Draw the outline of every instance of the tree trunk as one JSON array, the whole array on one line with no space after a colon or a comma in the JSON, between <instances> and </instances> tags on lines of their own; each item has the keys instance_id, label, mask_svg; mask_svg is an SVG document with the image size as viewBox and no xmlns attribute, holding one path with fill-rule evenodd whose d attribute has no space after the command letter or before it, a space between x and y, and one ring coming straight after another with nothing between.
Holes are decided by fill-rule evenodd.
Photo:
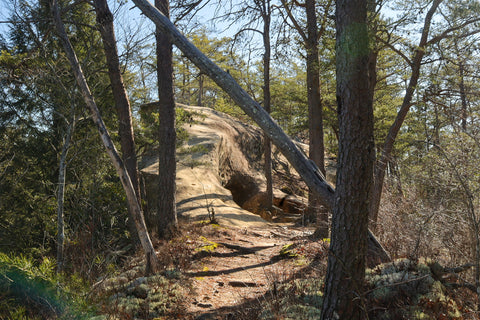
<instances>
[{"instance_id":1,"label":"tree trunk","mask_svg":"<svg viewBox=\"0 0 480 320\"><path fill-rule=\"evenodd\" d=\"M75 123L75 117L73 116L72 122L68 124L67 131L65 136L59 163L58 189L57 194L57 268L56 270L57 274L61 273L64 269L64 243L65 239L64 224L64 200L65 188L66 174L67 160L66 160Z\"/></svg>"},{"instance_id":2,"label":"tree trunk","mask_svg":"<svg viewBox=\"0 0 480 320\"><path fill-rule=\"evenodd\" d=\"M202 106L203 104L203 89L204 91L203 84L203 75L201 72L198 76L199 86L198 91L198 95L197 104L198 106Z\"/></svg>"},{"instance_id":3,"label":"tree trunk","mask_svg":"<svg viewBox=\"0 0 480 320\"><path fill-rule=\"evenodd\" d=\"M459 75L460 79L459 87L461 102L461 127L463 131L467 131L467 119L468 115L467 104L467 100L465 86L465 70L464 63L460 61L459 68Z\"/></svg>"},{"instance_id":4,"label":"tree trunk","mask_svg":"<svg viewBox=\"0 0 480 320\"><path fill-rule=\"evenodd\" d=\"M321 173L325 176L326 173L324 163L324 146L323 123L323 108L321 99L320 86L319 56L318 49L318 30L315 4L315 0L306 0L305 5L307 20L307 36L306 40L307 62L307 93L309 116L309 157L318 167ZM309 191L309 203L308 208L310 220L315 221L319 217L319 226L316 231L316 235L322 238L327 238L329 229L328 214L327 210L321 210L321 202L318 196Z\"/></svg>"},{"instance_id":5,"label":"tree trunk","mask_svg":"<svg viewBox=\"0 0 480 320\"><path fill-rule=\"evenodd\" d=\"M173 230L177 224L177 219L175 198L176 184L175 180L176 176L176 143L175 120L175 105L173 89L173 74L172 51L172 45L169 39L162 29L157 28L156 33L156 41L158 93L159 103L159 164L159 190L157 208L157 233L160 238L167 238L171 236ZM155 6L167 17L169 17L169 0L155 0Z\"/></svg>"},{"instance_id":6,"label":"tree trunk","mask_svg":"<svg viewBox=\"0 0 480 320\"><path fill-rule=\"evenodd\" d=\"M381 156L377 161L374 174L374 184L370 212L370 221L374 231L376 228L378 214L385 176L386 167L392 152L394 143L401 127L411 106L411 102L415 91L420 74L421 63L425 53L427 41L433 15L438 7L442 0L434 0L431 7L428 12L425 19L424 26L419 44L415 51L414 57L410 64L412 71L408 86L401 106L396 118L389 131L384 144Z\"/></svg>"},{"instance_id":7,"label":"tree trunk","mask_svg":"<svg viewBox=\"0 0 480 320\"><path fill-rule=\"evenodd\" d=\"M95 8L97 17L97 21L102 38L113 95L116 107L119 124L119 133L121 149L123 156L123 161L130 177L139 203L141 203L141 197L138 170L132 119L130 104L121 73L118 53L117 49L113 23L113 16L109 8L106 0L94 0ZM129 228L132 235L135 239L136 232L132 212L129 211L130 218L129 223Z\"/></svg>"},{"instance_id":8,"label":"tree trunk","mask_svg":"<svg viewBox=\"0 0 480 320\"><path fill-rule=\"evenodd\" d=\"M220 68L208 58L190 42L184 36L166 17L146 0L133 0L143 13L168 35L169 39L181 50L183 54L195 64L201 71L207 75L228 94L237 105L258 124L261 129L265 132L280 151L292 165L312 191L318 194L323 204L330 210L334 208L335 190L324 178L318 171L318 168L310 162L304 154L260 105L251 98L246 91L241 88L231 75ZM369 250L377 250L380 259L385 262L390 260L388 254L381 246L371 232L369 232Z\"/></svg>"},{"instance_id":9,"label":"tree trunk","mask_svg":"<svg viewBox=\"0 0 480 320\"><path fill-rule=\"evenodd\" d=\"M320 81L319 66L318 47L319 35L323 34L328 16L328 10L332 1L329 0L326 5L325 14L321 23L320 30L318 29L315 5L315 0L305 0L305 6L307 21L307 32L305 33L303 29L295 18L286 1L282 0L282 4L285 9L287 14L295 28L304 41L307 54L307 95L309 110L309 157L318 168L318 173L325 177L324 155L323 116L323 109L320 92ZM315 193L310 190L309 195L309 203L307 213L307 219L313 222L317 220L317 215L320 218L319 225L315 233L317 237L328 237L328 210L321 206L322 200Z\"/></svg>"},{"instance_id":10,"label":"tree trunk","mask_svg":"<svg viewBox=\"0 0 480 320\"><path fill-rule=\"evenodd\" d=\"M263 59L264 75L263 97L264 107L267 113L271 113L271 103L270 80L270 65L271 55L270 32L271 13L270 12L270 0L266 0L262 2L262 8L261 8L264 25L263 33L264 55ZM272 167L272 154L271 141L268 136L264 133L264 172L266 179L266 192L265 207L267 210L271 210L273 203L273 190Z\"/></svg>"},{"instance_id":11,"label":"tree trunk","mask_svg":"<svg viewBox=\"0 0 480 320\"><path fill-rule=\"evenodd\" d=\"M369 202L373 180L374 150L373 121L373 110L368 71L369 50L367 20L367 0L336 0L337 56L336 60L337 70L337 98L339 122L339 155L334 209L333 213L330 252L328 263L322 312L322 319L366 319L366 313L362 298L367 248L367 241Z\"/></svg>"},{"instance_id":12,"label":"tree trunk","mask_svg":"<svg viewBox=\"0 0 480 320\"><path fill-rule=\"evenodd\" d=\"M137 199L133 185L126 169L120 157L104 123L101 117L100 112L95 102L87 83L77 57L69 40L64 26L61 20L59 9L56 0L52 0L52 12L59 38L72 67L77 83L80 89L86 104L91 111L93 120L98 129L103 143L110 158L116 170L126 194L129 209L133 214L139 238L145 252L147 264L152 270L147 269L147 273L151 271L155 271L158 267L158 260L145 224L143 213Z\"/></svg>"}]
</instances>

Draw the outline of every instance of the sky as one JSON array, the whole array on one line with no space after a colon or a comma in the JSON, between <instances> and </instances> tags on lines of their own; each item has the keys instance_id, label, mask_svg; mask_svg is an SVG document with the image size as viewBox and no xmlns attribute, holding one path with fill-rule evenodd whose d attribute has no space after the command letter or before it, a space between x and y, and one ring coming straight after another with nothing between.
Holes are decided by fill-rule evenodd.
<instances>
[{"instance_id":1,"label":"sky","mask_svg":"<svg viewBox=\"0 0 480 320\"><path fill-rule=\"evenodd\" d=\"M4 36L5 38L7 31L8 33L8 25L6 22L8 21L9 13L10 10L8 9L9 7L7 5L6 0L0 0L0 34Z\"/></svg>"},{"instance_id":2,"label":"sky","mask_svg":"<svg viewBox=\"0 0 480 320\"><path fill-rule=\"evenodd\" d=\"M117 40L119 40L119 51L122 52L122 48L126 41L132 40L132 38L128 38L128 34L144 34L144 36L152 36L154 31L154 24L142 14L140 9L136 8L132 1L108 0L110 8L115 15L115 24ZM215 26L208 22L214 17L215 7L212 5L207 5L198 15L197 19L201 23L206 25L208 29L215 29L215 36L219 38L229 36L233 36L238 29L235 25L228 30L226 23L217 22ZM6 39L9 27L7 22L11 13L11 6L18 0L0 0L0 32ZM385 7L382 9L385 16L395 17L396 13ZM261 42L259 39L249 42L256 46L255 42ZM259 38L259 34L255 34L256 37ZM33 2L38 0L29 0ZM232 0L236 2L241 0Z\"/></svg>"},{"instance_id":3,"label":"sky","mask_svg":"<svg viewBox=\"0 0 480 320\"><path fill-rule=\"evenodd\" d=\"M117 35L122 35L122 30L126 31L140 27L147 32L153 32L153 24L141 14L140 10L134 6L133 2L129 1L123 6L123 14L118 19L116 24L117 30ZM11 11L11 7L14 0L0 0L0 34L5 36L8 31L8 21ZM215 11L213 5L208 5L199 13L198 18L199 21L204 23L212 19ZM231 36L236 32L236 28L232 28L225 30L227 25L216 24L217 37ZM109 1L110 9L115 12L119 8L118 1ZM383 7L385 16L395 16L395 12ZM210 24L208 27L212 27Z\"/></svg>"}]
</instances>

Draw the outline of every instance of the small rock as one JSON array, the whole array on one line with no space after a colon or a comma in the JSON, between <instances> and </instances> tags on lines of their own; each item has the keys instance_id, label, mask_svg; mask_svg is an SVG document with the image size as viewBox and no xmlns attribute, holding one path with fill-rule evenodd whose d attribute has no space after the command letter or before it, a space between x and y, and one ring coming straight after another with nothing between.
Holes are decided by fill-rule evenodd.
<instances>
[{"instance_id":1,"label":"small rock","mask_svg":"<svg viewBox=\"0 0 480 320\"><path fill-rule=\"evenodd\" d=\"M205 308L211 308L213 305L210 303L205 303L199 302L196 304L198 307Z\"/></svg>"},{"instance_id":2,"label":"small rock","mask_svg":"<svg viewBox=\"0 0 480 320\"><path fill-rule=\"evenodd\" d=\"M148 280L148 278L146 277L140 277L130 282L127 289L130 288L136 287L147 282Z\"/></svg>"},{"instance_id":3,"label":"small rock","mask_svg":"<svg viewBox=\"0 0 480 320\"><path fill-rule=\"evenodd\" d=\"M236 281L235 280L233 281L229 281L228 284L229 285L233 287L255 287L262 286L262 284L259 284L255 282Z\"/></svg>"},{"instance_id":4,"label":"small rock","mask_svg":"<svg viewBox=\"0 0 480 320\"><path fill-rule=\"evenodd\" d=\"M132 294L136 297L142 299L146 299L148 295L148 293L150 289L147 285L143 284L140 285L134 288Z\"/></svg>"}]
</instances>

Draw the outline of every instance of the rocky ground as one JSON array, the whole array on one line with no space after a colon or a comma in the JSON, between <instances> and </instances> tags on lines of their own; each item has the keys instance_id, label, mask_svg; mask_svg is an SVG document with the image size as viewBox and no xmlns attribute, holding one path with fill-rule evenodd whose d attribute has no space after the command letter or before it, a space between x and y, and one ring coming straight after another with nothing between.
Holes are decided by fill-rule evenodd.
<instances>
[{"instance_id":1,"label":"rocky ground","mask_svg":"<svg viewBox=\"0 0 480 320\"><path fill-rule=\"evenodd\" d=\"M307 239L310 232L299 228L284 227L251 228L245 229L220 228L219 232L214 233L207 239L218 244L213 252L200 253L198 258L186 274L191 277L194 297L187 307L189 316L193 319L248 319L253 313L257 313L262 304L267 304L271 294L281 284L298 276L303 270L308 269L315 255L321 256L326 252L322 242L317 242L313 249L313 243Z\"/></svg>"},{"instance_id":2,"label":"rocky ground","mask_svg":"<svg viewBox=\"0 0 480 320\"><path fill-rule=\"evenodd\" d=\"M262 227L254 227L240 228L207 223L188 223L182 222L183 234L168 242L161 242L156 244L158 256L164 259L166 269L154 275L145 276L143 258L134 259L125 267L125 271L100 283L95 291L103 304L102 309L114 319L248 319L276 319L275 313L285 313L276 304L296 299L296 289L285 289L285 284L291 283L297 279L314 279L319 286L312 291L320 298L321 275L325 273L328 242L309 240L312 230L291 226L275 226L268 224ZM313 308L319 312L319 305Z\"/></svg>"}]
</instances>

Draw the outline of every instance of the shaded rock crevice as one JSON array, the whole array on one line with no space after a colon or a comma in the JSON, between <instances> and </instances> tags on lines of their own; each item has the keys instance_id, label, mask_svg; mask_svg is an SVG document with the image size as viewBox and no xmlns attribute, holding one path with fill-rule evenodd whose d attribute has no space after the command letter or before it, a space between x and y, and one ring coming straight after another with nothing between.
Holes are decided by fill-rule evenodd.
<instances>
[{"instance_id":1,"label":"shaded rock crevice","mask_svg":"<svg viewBox=\"0 0 480 320\"><path fill-rule=\"evenodd\" d=\"M269 221L288 222L301 219L306 208L306 199L299 198L290 192L286 193L275 186L282 185L289 191L293 190L304 192L306 187L301 181L299 176L294 174L288 163L278 152L274 153L273 161L275 185L273 202L274 206L268 212L265 208L266 198L266 180L263 174L264 148L262 132L257 128L243 124L234 120L228 124L232 127L229 134L223 135L220 142L217 146L218 172L222 185L232 193L233 200L243 209L256 214ZM293 189L292 182L298 187Z\"/></svg>"}]
</instances>

